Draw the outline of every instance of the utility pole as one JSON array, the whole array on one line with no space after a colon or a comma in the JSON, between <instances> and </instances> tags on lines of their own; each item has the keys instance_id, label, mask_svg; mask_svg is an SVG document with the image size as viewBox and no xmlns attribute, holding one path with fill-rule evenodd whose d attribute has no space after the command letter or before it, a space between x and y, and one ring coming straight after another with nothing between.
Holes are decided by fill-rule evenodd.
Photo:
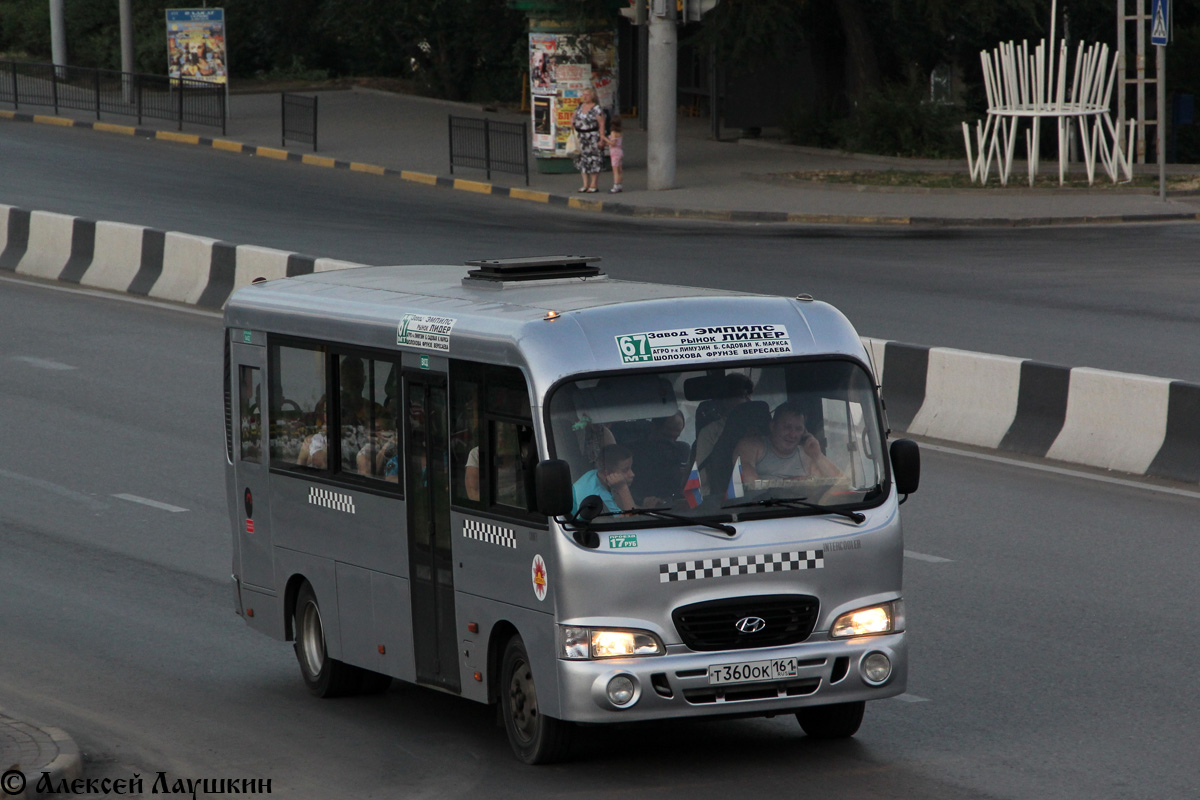
<instances>
[{"instance_id":1,"label":"utility pole","mask_svg":"<svg viewBox=\"0 0 1200 800\"><path fill-rule=\"evenodd\" d=\"M661 190L674 188L676 175L676 147L677 119L676 96L677 74L676 0L650 0L651 4L649 19L647 123L648 189Z\"/></svg>"},{"instance_id":2,"label":"utility pole","mask_svg":"<svg viewBox=\"0 0 1200 800\"><path fill-rule=\"evenodd\" d=\"M119 0L119 14L121 49L121 71L127 74L135 72L135 55L131 0ZM123 99L127 104L132 105L134 101L132 80L128 81L122 79Z\"/></svg>"},{"instance_id":3,"label":"utility pole","mask_svg":"<svg viewBox=\"0 0 1200 800\"><path fill-rule=\"evenodd\" d=\"M64 14L64 0L49 0L49 7L51 30L52 62L58 67L67 67L67 55Z\"/></svg>"},{"instance_id":4,"label":"utility pole","mask_svg":"<svg viewBox=\"0 0 1200 800\"><path fill-rule=\"evenodd\" d=\"M1158 116L1156 148L1157 152L1159 176L1159 196L1161 201L1166 202L1166 173L1165 169L1166 149L1166 90L1165 83L1166 61L1166 46L1157 46L1157 73L1158 77L1157 92L1157 99Z\"/></svg>"},{"instance_id":5,"label":"utility pole","mask_svg":"<svg viewBox=\"0 0 1200 800\"><path fill-rule=\"evenodd\" d=\"M135 52L132 13L132 0L119 0L119 13L121 48L121 72L130 73L135 72Z\"/></svg>"}]
</instances>

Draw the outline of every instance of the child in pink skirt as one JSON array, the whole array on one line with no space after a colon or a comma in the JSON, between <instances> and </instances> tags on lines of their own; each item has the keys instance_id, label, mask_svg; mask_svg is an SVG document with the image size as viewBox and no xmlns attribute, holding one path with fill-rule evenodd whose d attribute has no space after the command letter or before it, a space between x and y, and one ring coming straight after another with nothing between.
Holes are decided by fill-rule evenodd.
<instances>
[{"instance_id":1,"label":"child in pink skirt","mask_svg":"<svg viewBox=\"0 0 1200 800\"><path fill-rule=\"evenodd\" d=\"M622 122L619 116L614 115L609 125L609 132L603 139L609 148L614 184L609 193L622 193L623 158L622 135Z\"/></svg>"}]
</instances>

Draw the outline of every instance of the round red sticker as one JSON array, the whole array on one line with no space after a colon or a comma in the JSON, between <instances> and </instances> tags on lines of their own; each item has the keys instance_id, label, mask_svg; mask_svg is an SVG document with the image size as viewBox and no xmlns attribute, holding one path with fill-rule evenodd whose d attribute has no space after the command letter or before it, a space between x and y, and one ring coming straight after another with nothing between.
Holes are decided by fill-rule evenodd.
<instances>
[{"instance_id":1,"label":"round red sticker","mask_svg":"<svg viewBox=\"0 0 1200 800\"><path fill-rule=\"evenodd\" d=\"M539 601L543 601L546 597L548 585L547 569L544 561L540 554L534 556L532 564L532 582L534 591L536 596Z\"/></svg>"}]
</instances>

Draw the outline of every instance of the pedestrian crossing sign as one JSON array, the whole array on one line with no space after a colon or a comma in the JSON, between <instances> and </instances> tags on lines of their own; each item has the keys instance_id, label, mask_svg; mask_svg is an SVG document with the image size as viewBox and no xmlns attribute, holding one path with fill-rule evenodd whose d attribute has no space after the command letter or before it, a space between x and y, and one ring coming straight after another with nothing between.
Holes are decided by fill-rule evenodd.
<instances>
[{"instance_id":1,"label":"pedestrian crossing sign","mask_svg":"<svg viewBox=\"0 0 1200 800\"><path fill-rule=\"evenodd\" d=\"M1151 43L1157 46L1167 46L1169 37L1167 20L1168 18L1168 10L1167 6L1168 0L1153 0L1152 12Z\"/></svg>"}]
</instances>

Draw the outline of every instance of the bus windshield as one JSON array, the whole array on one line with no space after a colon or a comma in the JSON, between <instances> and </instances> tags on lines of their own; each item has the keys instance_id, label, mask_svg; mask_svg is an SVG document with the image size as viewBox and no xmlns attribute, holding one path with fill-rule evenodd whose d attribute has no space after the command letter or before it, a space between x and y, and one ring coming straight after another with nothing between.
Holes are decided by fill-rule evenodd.
<instances>
[{"instance_id":1,"label":"bus windshield","mask_svg":"<svg viewBox=\"0 0 1200 800\"><path fill-rule=\"evenodd\" d=\"M605 507L595 524L647 523L654 516L624 513L632 509L654 509L697 519L743 519L758 514L819 514L811 505L842 509L870 505L883 500L887 464L870 375L860 364L847 360L811 360L697 370L642 371L573 380L559 385L548 400L553 452L571 465L575 511L586 496L598 495ZM785 498L803 501L791 504L755 501Z\"/></svg>"}]
</instances>

